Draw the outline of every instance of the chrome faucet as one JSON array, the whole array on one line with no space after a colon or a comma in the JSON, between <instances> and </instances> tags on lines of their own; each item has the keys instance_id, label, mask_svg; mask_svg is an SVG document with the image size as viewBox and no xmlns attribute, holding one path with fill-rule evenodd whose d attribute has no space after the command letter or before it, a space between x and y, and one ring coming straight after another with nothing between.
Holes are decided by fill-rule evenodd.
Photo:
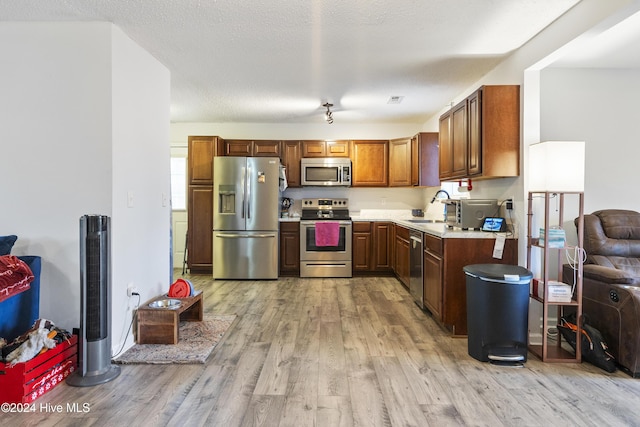
<instances>
[{"instance_id":1,"label":"chrome faucet","mask_svg":"<svg viewBox=\"0 0 640 427\"><path fill-rule=\"evenodd\" d=\"M447 199L450 199L450 197L449 193L445 190L440 189L440 190L437 191L432 199L431 199L430 203L434 203L438 195L438 194L443 193L447 196Z\"/></svg>"}]
</instances>

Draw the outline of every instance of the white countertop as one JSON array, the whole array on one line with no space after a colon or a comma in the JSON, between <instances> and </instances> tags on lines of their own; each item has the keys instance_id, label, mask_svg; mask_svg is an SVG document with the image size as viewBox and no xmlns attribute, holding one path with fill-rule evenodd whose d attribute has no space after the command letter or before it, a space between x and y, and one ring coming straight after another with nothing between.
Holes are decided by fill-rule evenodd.
<instances>
[{"instance_id":1,"label":"white countertop","mask_svg":"<svg viewBox=\"0 0 640 427\"><path fill-rule=\"evenodd\" d=\"M296 217L281 217L279 218L279 222L298 222L300 221L300 217L298 216Z\"/></svg>"},{"instance_id":2,"label":"white countertop","mask_svg":"<svg viewBox=\"0 0 640 427\"><path fill-rule=\"evenodd\" d=\"M417 220L423 220L426 218L417 218L412 216L410 210L363 210L361 211L352 213L351 217L353 222L362 221L388 221L404 227L427 233L437 237L450 238L494 239L499 235L506 235L507 238L516 238L510 233L498 233L486 232L475 230L464 230L456 228L449 228L444 222L422 223L411 222L412 219ZM280 222L296 222L300 221L300 217L288 217L284 218L279 218Z\"/></svg>"}]
</instances>

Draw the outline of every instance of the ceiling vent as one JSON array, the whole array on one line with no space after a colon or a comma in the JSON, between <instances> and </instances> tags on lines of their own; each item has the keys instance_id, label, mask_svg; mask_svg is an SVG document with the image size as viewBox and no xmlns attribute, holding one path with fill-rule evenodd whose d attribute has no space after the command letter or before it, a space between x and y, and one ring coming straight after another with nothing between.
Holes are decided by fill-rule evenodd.
<instances>
[{"instance_id":1,"label":"ceiling vent","mask_svg":"<svg viewBox=\"0 0 640 427\"><path fill-rule=\"evenodd\" d=\"M400 104L402 101L404 97L405 96L391 96L388 101L387 104Z\"/></svg>"}]
</instances>

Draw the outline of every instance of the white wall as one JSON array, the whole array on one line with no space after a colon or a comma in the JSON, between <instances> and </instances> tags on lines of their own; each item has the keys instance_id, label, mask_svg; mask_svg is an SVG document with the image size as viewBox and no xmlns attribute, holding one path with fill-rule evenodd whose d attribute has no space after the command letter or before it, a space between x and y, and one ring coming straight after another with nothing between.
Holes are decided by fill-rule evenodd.
<instances>
[{"instance_id":1,"label":"white wall","mask_svg":"<svg viewBox=\"0 0 640 427\"><path fill-rule=\"evenodd\" d=\"M107 23L5 23L0 23L0 57L2 61L2 77L0 81L0 131L2 169L5 181L0 199L0 234L17 234L19 239L12 253L18 255L40 255L43 261L40 315L68 329L79 326L80 296L79 269L79 218L85 214L104 214L112 217L112 235L113 295L126 295L126 281L135 280L145 299L158 290L160 281L166 286L169 279L169 209L160 207L161 192L169 190L168 129L169 77L167 70L136 46L116 28ZM114 349L124 337L119 333L130 320L130 312L125 318L126 304L120 299L115 299L112 321L112 339ZM126 212L126 193L131 188L136 194L136 207Z\"/></svg>"},{"instance_id":2,"label":"white wall","mask_svg":"<svg viewBox=\"0 0 640 427\"><path fill-rule=\"evenodd\" d=\"M274 124L252 123L171 123L171 146L185 145L189 135L214 135L229 139L273 139L308 140L319 139L323 140L334 139L388 139L410 137L420 131L420 123L409 124L340 124L337 120L330 125L323 121L316 124Z\"/></svg>"},{"instance_id":3,"label":"white wall","mask_svg":"<svg viewBox=\"0 0 640 427\"><path fill-rule=\"evenodd\" d=\"M640 157L640 145L638 141L640 130L638 103L640 96L640 70L582 69L546 68L541 74L541 140L585 140L585 212L611 208L628 209L640 211L640 200L635 196L637 192L634 181Z\"/></svg>"},{"instance_id":4,"label":"white wall","mask_svg":"<svg viewBox=\"0 0 640 427\"><path fill-rule=\"evenodd\" d=\"M112 127L113 188L112 195L113 228L112 253L113 347L118 348L130 323L135 300L127 297L127 286L132 283L140 292L142 302L167 291L172 281L170 238L171 223L170 206L170 148L169 139L170 73L158 61L136 44L118 28L112 26ZM128 204L129 194L133 194L133 208ZM130 334L126 345L133 344L133 338Z\"/></svg>"},{"instance_id":5,"label":"white wall","mask_svg":"<svg viewBox=\"0 0 640 427\"><path fill-rule=\"evenodd\" d=\"M79 25L2 23L0 27L0 55L3 59L3 72L0 81L0 109L3 175L6 179L0 200L0 234L17 234L19 238L12 254L40 255L42 260L40 315L68 329L79 324L79 218L86 213L111 215L112 171L111 146L111 107L110 26L106 24Z\"/></svg>"}]
</instances>

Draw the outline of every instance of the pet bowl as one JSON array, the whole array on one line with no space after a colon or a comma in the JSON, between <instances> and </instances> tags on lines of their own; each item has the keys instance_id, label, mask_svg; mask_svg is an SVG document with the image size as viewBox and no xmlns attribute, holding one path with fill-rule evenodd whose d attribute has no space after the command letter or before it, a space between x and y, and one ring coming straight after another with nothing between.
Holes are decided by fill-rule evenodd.
<instances>
[{"instance_id":1,"label":"pet bowl","mask_svg":"<svg viewBox=\"0 0 640 427\"><path fill-rule=\"evenodd\" d=\"M175 299L160 299L149 304L149 307L154 308L176 309L176 308L180 307L181 303L179 300Z\"/></svg>"}]
</instances>

